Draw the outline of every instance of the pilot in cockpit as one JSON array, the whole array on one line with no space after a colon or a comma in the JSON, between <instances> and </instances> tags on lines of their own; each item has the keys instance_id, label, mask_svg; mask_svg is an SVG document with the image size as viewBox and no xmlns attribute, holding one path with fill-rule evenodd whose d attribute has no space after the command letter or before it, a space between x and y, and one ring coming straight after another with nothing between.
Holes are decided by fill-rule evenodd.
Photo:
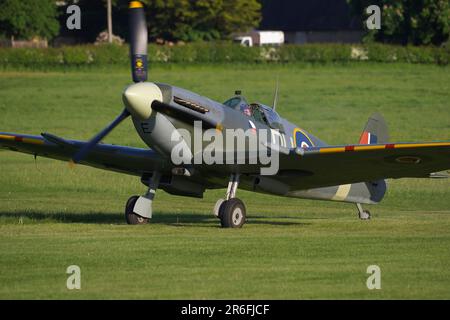
<instances>
[{"instance_id":1,"label":"pilot in cockpit","mask_svg":"<svg viewBox=\"0 0 450 320\"><path fill-rule=\"evenodd\" d=\"M252 113L250 105L248 103L245 98L241 95L241 91L237 91L235 92L236 96L226 101L224 104L231 108L240 111L246 115L250 117L252 116Z\"/></svg>"},{"instance_id":2,"label":"pilot in cockpit","mask_svg":"<svg viewBox=\"0 0 450 320\"><path fill-rule=\"evenodd\" d=\"M241 105L241 111L246 115L250 117L252 116L251 108L248 104L245 104Z\"/></svg>"}]
</instances>

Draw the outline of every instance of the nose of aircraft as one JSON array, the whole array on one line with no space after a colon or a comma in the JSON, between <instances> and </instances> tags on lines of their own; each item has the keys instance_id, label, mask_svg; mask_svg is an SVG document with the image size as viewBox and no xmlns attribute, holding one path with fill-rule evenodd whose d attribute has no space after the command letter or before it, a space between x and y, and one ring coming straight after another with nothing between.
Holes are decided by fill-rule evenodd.
<instances>
[{"instance_id":1,"label":"nose of aircraft","mask_svg":"<svg viewBox=\"0 0 450 320\"><path fill-rule=\"evenodd\" d=\"M149 118L151 114L152 110L151 105L155 100L162 102L162 93L160 89L156 84L149 82L143 82L128 86L123 93L123 101L125 106L132 116L141 120L145 120Z\"/></svg>"}]
</instances>

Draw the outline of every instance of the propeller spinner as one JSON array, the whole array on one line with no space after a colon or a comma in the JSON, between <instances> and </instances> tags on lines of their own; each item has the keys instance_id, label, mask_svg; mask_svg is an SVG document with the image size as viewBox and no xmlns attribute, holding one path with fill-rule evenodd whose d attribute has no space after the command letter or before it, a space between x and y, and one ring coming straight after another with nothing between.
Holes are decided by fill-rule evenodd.
<instances>
[{"instance_id":1,"label":"propeller spinner","mask_svg":"<svg viewBox=\"0 0 450 320\"><path fill-rule=\"evenodd\" d=\"M129 5L129 16L130 40L130 54L132 70L132 78L135 83L145 82L147 79L147 71L148 67L147 60L147 28L143 4L138 1L131 1ZM72 163L78 163L84 159L90 151L116 127L131 114L140 118L144 118L148 114L148 110L142 111L141 103L137 102L140 99L134 94L137 90L132 88L140 85L132 85L125 90L123 97L125 108L118 117L99 133L95 136L82 148L76 153L72 159ZM155 98L159 100L159 95L157 91Z\"/></svg>"}]
</instances>

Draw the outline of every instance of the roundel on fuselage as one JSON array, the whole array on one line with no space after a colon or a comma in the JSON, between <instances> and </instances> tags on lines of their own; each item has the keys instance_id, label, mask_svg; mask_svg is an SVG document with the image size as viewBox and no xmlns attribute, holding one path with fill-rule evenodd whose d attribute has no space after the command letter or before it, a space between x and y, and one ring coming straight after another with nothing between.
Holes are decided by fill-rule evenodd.
<instances>
[{"instance_id":1,"label":"roundel on fuselage","mask_svg":"<svg viewBox=\"0 0 450 320\"><path fill-rule=\"evenodd\" d=\"M306 148L314 146L314 144L304 131L298 128L295 128L293 134L294 139L294 143L296 147Z\"/></svg>"}]
</instances>

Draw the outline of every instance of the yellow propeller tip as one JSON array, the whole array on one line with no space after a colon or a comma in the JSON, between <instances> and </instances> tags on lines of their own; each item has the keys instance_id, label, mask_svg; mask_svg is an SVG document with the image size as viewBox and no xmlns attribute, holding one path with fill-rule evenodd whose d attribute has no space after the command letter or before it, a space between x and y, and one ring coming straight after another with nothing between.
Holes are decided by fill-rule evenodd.
<instances>
[{"instance_id":1,"label":"yellow propeller tip","mask_svg":"<svg viewBox=\"0 0 450 320\"><path fill-rule=\"evenodd\" d=\"M131 1L129 4L129 8L131 9L138 8L143 8L143 4L139 1Z\"/></svg>"}]
</instances>

